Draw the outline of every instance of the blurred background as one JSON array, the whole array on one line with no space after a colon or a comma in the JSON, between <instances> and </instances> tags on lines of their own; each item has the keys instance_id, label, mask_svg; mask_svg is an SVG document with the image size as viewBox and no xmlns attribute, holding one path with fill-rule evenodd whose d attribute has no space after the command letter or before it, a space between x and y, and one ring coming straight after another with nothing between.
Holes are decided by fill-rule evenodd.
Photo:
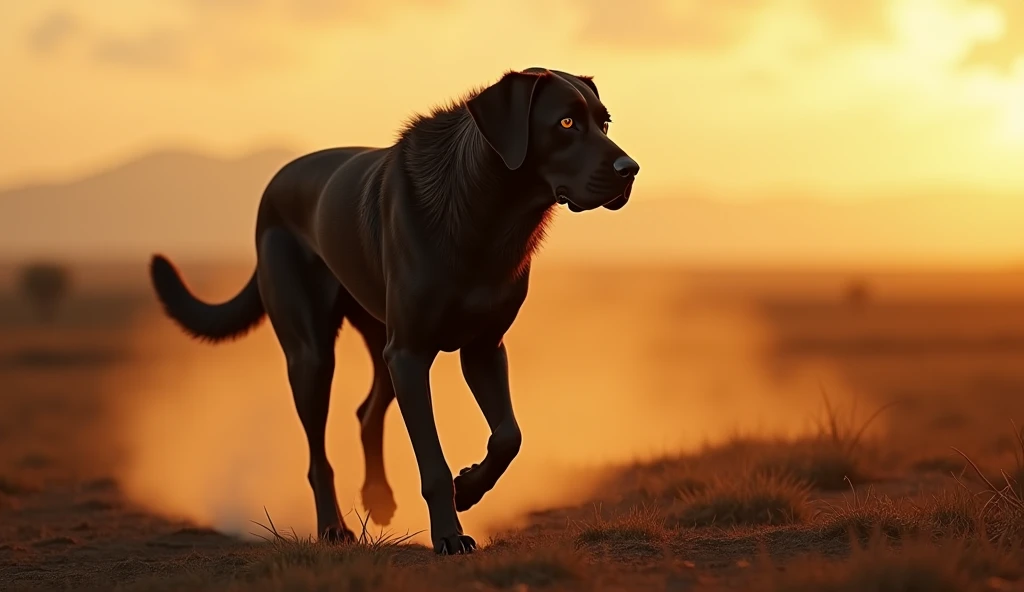
<instances>
[{"instance_id":1,"label":"blurred background","mask_svg":"<svg viewBox=\"0 0 1024 592\"><path fill-rule=\"evenodd\" d=\"M610 134L643 166L629 206L620 211L559 216L535 267L531 295L508 339L515 404L526 436L522 453L498 487L463 519L475 534L513 523L528 512L586 496L578 471L670 453L741 434L792 435L813 428L824 401L861 415L897 402L871 426L892 446L937 454L954 445L982 454L1007 454L1013 441L1006 418L1024 419L1024 197L1024 4L1017 0L639 0L629 3L600 0L401 0L362 3L319 0L0 1L0 463L0 472L60 492L107 484L141 510L245 534L266 507L278 524L308 533L314 526L305 444L286 384L284 360L267 325L240 342L213 347L189 341L158 313L145 272L151 252L170 255L200 297L215 301L234 295L254 265L253 228L260 191L281 164L304 152L336 145L388 145L408 117L499 78L506 69L544 66L594 76L613 118ZM357 333L342 331L328 440L343 508L358 509L363 472L354 410L370 387L370 368ZM456 356L442 356L433 373L439 430L453 470L481 460L488 431L461 378ZM412 454L397 407L387 417L386 462L400 507L391 528L416 531L427 527Z\"/></svg>"}]
</instances>

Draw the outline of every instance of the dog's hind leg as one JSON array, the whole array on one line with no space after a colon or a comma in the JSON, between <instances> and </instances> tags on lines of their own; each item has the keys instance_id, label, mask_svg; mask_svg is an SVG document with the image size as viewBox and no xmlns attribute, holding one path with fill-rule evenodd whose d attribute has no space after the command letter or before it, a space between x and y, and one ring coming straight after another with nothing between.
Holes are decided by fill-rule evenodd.
<instances>
[{"instance_id":1,"label":"dog's hind leg","mask_svg":"<svg viewBox=\"0 0 1024 592\"><path fill-rule=\"evenodd\" d=\"M387 480L383 460L383 435L385 415L396 396L390 375L383 357L383 350L386 343L386 327L364 310L358 309L349 313L347 318L362 335L372 361L374 373L372 387L367 397L357 410L357 416L360 422L361 437L365 462L365 477L362 493L363 504L374 522L385 527L389 524L396 510L396 505L391 488Z\"/></svg>"},{"instance_id":2,"label":"dog's hind leg","mask_svg":"<svg viewBox=\"0 0 1024 592\"><path fill-rule=\"evenodd\" d=\"M333 469L327 458L325 447L325 435L332 379L335 367L334 344L344 314L343 305L350 298L321 260L307 250L289 233L282 229L271 228L264 232L258 246L258 277L260 293L273 328L287 360L287 373L297 411L306 435L309 449L308 479L314 494L318 534L321 539L346 543L355 539L353 532L345 525L337 503Z\"/></svg>"}]
</instances>

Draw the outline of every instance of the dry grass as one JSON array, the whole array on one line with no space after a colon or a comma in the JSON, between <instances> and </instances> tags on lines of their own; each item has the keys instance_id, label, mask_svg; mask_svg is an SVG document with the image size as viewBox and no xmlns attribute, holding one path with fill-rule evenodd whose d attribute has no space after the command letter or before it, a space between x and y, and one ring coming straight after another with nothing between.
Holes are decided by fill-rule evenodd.
<instances>
[{"instance_id":1,"label":"dry grass","mask_svg":"<svg viewBox=\"0 0 1024 592\"><path fill-rule=\"evenodd\" d=\"M340 545L323 542L312 537L300 537L294 533L280 533L267 513L267 524L256 523L267 535L260 535L267 543L248 554L244 559L242 568L224 575L201 563L183 565L172 577L153 577L141 579L118 590L144 592L197 591L201 592L218 590L268 592L337 590L342 592L389 591L421 589L412 571L398 568L395 561L403 555L431 556L430 551L422 547L406 544L412 535L398 536L383 532L375 536L367 530L368 520L360 516L363 531L355 544Z\"/></svg>"},{"instance_id":2,"label":"dry grass","mask_svg":"<svg viewBox=\"0 0 1024 592\"><path fill-rule=\"evenodd\" d=\"M962 537L980 533L985 530L983 507L979 502L979 498L963 488L956 488L951 490L944 490L937 494L930 496L927 503L920 505L921 515L932 529L933 533L947 536Z\"/></svg>"},{"instance_id":3,"label":"dry grass","mask_svg":"<svg viewBox=\"0 0 1024 592\"><path fill-rule=\"evenodd\" d=\"M876 419L896 403L881 406L863 421L858 423L856 398L851 405L849 415L845 417L840 414L840 410L832 404L823 388L824 414L815 421L818 430L813 436L770 448L758 463L758 469L765 472L787 474L815 489L830 491L844 490L852 484L857 485L870 482L877 477L868 469L870 452L865 443L865 434Z\"/></svg>"},{"instance_id":4,"label":"dry grass","mask_svg":"<svg viewBox=\"0 0 1024 592\"><path fill-rule=\"evenodd\" d=\"M910 466L913 471L940 473L950 475L957 475L962 474L966 465L962 458L960 459L948 456L933 456L931 457L923 458L913 462Z\"/></svg>"},{"instance_id":5,"label":"dry grass","mask_svg":"<svg viewBox=\"0 0 1024 592\"><path fill-rule=\"evenodd\" d=\"M364 516L353 510L361 527L360 534L354 545L374 551L384 551L401 547L416 536L419 532L400 535L382 529L375 536L369 529L369 514ZM264 508L268 524L252 521L270 536L257 533L252 533L280 550L290 550L296 548L332 546L315 539L312 535L305 537L299 537L293 529L290 533L282 533L278 531L268 511Z\"/></svg>"},{"instance_id":6,"label":"dry grass","mask_svg":"<svg viewBox=\"0 0 1024 592\"><path fill-rule=\"evenodd\" d=\"M619 471L614 484L609 484L609 488L621 490L622 497L633 498L644 504L670 504L682 496L703 490L707 487L706 479L702 477L704 463L688 457L669 458L624 468ZM622 487L622 483L629 483L628 487Z\"/></svg>"},{"instance_id":7,"label":"dry grass","mask_svg":"<svg viewBox=\"0 0 1024 592\"><path fill-rule=\"evenodd\" d=\"M383 555L361 547L351 546L346 548L316 549L309 547L283 555L271 552L239 573L220 577L202 568L188 570L171 576L145 578L114 589L126 592L211 592L215 591L294 592L334 591L349 592L426 590L417 584L413 572L394 568Z\"/></svg>"},{"instance_id":8,"label":"dry grass","mask_svg":"<svg viewBox=\"0 0 1024 592\"><path fill-rule=\"evenodd\" d=\"M808 489L806 484L785 475L757 472L743 477L721 478L713 480L706 488L683 495L672 509L672 520L676 525L684 527L793 524L805 521L809 516L807 503Z\"/></svg>"},{"instance_id":9,"label":"dry grass","mask_svg":"<svg viewBox=\"0 0 1024 592\"><path fill-rule=\"evenodd\" d=\"M849 487L850 483L860 484L873 480L856 451L837 445L831 440L820 438L812 438L773 448L766 452L763 459L758 462L757 470L764 473L787 475L811 488L827 491L841 490Z\"/></svg>"},{"instance_id":10,"label":"dry grass","mask_svg":"<svg viewBox=\"0 0 1024 592\"><path fill-rule=\"evenodd\" d=\"M317 590L329 585L331 590L395 590L406 589L413 580L408 572L392 568L392 553L357 546L343 549L329 548L325 545L312 545L293 548L284 553L271 555L248 570L244 577L235 578L233 584L239 589L286 590Z\"/></svg>"},{"instance_id":11,"label":"dry grass","mask_svg":"<svg viewBox=\"0 0 1024 592\"><path fill-rule=\"evenodd\" d=\"M978 542L950 541L938 546L928 539L910 539L896 547L885 536L875 536L863 547L856 545L848 558L840 561L812 555L795 558L781 567L764 560L749 578L747 589L774 592L965 592L1008 589L1010 584L1021 577L1022 556L1019 549L1009 549ZM707 590L718 589L710 585Z\"/></svg>"},{"instance_id":12,"label":"dry grass","mask_svg":"<svg viewBox=\"0 0 1024 592\"><path fill-rule=\"evenodd\" d=\"M592 548L603 547L611 551L647 555L657 554L661 552L668 534L665 527L665 522L658 509L644 506L632 508L627 512L608 521L601 515L599 507L595 512L594 521L574 524L576 547Z\"/></svg>"},{"instance_id":13,"label":"dry grass","mask_svg":"<svg viewBox=\"0 0 1024 592\"><path fill-rule=\"evenodd\" d=\"M543 546L536 548L481 553L462 563L457 570L463 577L457 578L464 582L474 582L497 589L534 589L568 585L582 584L590 580L585 563L576 552L561 546Z\"/></svg>"},{"instance_id":14,"label":"dry grass","mask_svg":"<svg viewBox=\"0 0 1024 592\"><path fill-rule=\"evenodd\" d=\"M318 592L322 591L361 592L379 591L386 592L477 590L594 589L586 565L578 554L561 546L514 550L480 551L475 555L439 560L424 548L403 550L420 556L417 561L400 560L401 548L376 548L360 545L334 546L300 542L261 550L255 554L248 565L234 574L215 574L200 563L183 566L176 574L142 579L114 589L125 592L245 591L268 592Z\"/></svg>"},{"instance_id":15,"label":"dry grass","mask_svg":"<svg viewBox=\"0 0 1024 592\"><path fill-rule=\"evenodd\" d=\"M8 478L4 476L0 475L0 494L14 497L34 493L38 491L38 487L32 484L22 481Z\"/></svg>"},{"instance_id":16,"label":"dry grass","mask_svg":"<svg viewBox=\"0 0 1024 592\"><path fill-rule=\"evenodd\" d=\"M561 589L565 586L585 585L591 580L582 557L565 544L552 543L541 545L493 545L468 556L440 558L424 546L407 544L406 537L370 536L365 529L358 543L337 545L277 532L271 521L266 527L268 543L259 547L246 556L239 568L227 573L220 573L198 557L179 566L173 574L144 578L115 589L127 592L217 591L300 592L339 591L343 592L442 591L457 589L488 590Z\"/></svg>"},{"instance_id":17,"label":"dry grass","mask_svg":"<svg viewBox=\"0 0 1024 592\"><path fill-rule=\"evenodd\" d=\"M819 532L827 538L840 538L853 537L864 541L875 535L880 535L896 540L919 533L925 528L919 507L907 498L893 499L887 496L875 495L869 491L862 499L855 494L840 505L828 505L819 522Z\"/></svg>"},{"instance_id":18,"label":"dry grass","mask_svg":"<svg viewBox=\"0 0 1024 592\"><path fill-rule=\"evenodd\" d=\"M791 496L799 497L799 490L839 491L876 480L878 470L868 468L878 464L872 449L864 438L873 421L893 405L882 406L861 423L856 420L856 404L847 417L831 404L825 394L823 418L816 419L817 431L806 437L790 440L737 437L715 446L707 446L695 454L661 460L623 469L605 488L618 492L620 499L670 505L678 499L690 504L703 500L708 506L719 496L730 498L724 505L734 505L759 493L750 489L766 491L769 498L756 504L773 509L791 510L794 517L800 512L799 504ZM758 518L735 522L753 524L777 523L777 517L767 521L758 514Z\"/></svg>"},{"instance_id":19,"label":"dry grass","mask_svg":"<svg viewBox=\"0 0 1024 592\"><path fill-rule=\"evenodd\" d=\"M827 538L842 538L852 536L864 541L876 533L895 540L916 536L927 536L933 538L960 538L984 532L987 528L985 516L986 506L979 498L965 489L958 487L932 494L913 497L892 498L884 495L876 495L870 490L862 497L855 492L841 504L828 504L826 509L819 518L818 527L821 534Z\"/></svg>"},{"instance_id":20,"label":"dry grass","mask_svg":"<svg viewBox=\"0 0 1024 592\"><path fill-rule=\"evenodd\" d=\"M1013 425L1015 441L1018 447L1015 451L1016 466L1011 473L1000 471L1001 481L990 479L974 461L961 451L954 449L965 459L977 478L984 484L984 488L978 495L986 498L980 512L985 532L989 538L994 539L1019 541L1024 539L1024 496L1021 489L1021 480L1012 475L1024 475L1024 433ZM962 487L967 488L963 481L958 480Z\"/></svg>"}]
</instances>

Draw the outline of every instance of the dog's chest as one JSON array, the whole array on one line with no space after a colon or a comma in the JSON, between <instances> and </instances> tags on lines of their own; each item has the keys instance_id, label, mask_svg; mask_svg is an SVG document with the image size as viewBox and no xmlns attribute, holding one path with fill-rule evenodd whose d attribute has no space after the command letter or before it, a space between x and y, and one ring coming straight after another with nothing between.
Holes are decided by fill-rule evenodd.
<instances>
[{"instance_id":1,"label":"dog's chest","mask_svg":"<svg viewBox=\"0 0 1024 592\"><path fill-rule=\"evenodd\" d=\"M485 316L490 312L503 308L503 305L510 299L510 290L506 287L498 287L491 285L482 285L469 288L459 299L458 308L460 313L469 316Z\"/></svg>"},{"instance_id":2,"label":"dog's chest","mask_svg":"<svg viewBox=\"0 0 1024 592\"><path fill-rule=\"evenodd\" d=\"M440 346L443 351L455 351L476 338L483 332L499 331L504 332L511 321L522 302L521 290L509 286L478 285L467 287L450 300L445 309L444 319L440 326Z\"/></svg>"}]
</instances>

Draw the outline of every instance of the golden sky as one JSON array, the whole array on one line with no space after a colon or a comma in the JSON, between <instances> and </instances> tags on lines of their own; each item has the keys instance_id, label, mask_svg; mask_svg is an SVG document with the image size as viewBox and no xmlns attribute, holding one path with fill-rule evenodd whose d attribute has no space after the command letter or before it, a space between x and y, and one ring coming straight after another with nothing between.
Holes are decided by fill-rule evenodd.
<instances>
[{"instance_id":1,"label":"golden sky","mask_svg":"<svg viewBox=\"0 0 1024 592\"><path fill-rule=\"evenodd\" d=\"M666 194L686 188L725 198L785 195L837 198L942 190L1012 193L1024 189L1024 31L1024 0L381 0L373 4L324 0L32 0L4 0L0 22L0 185L73 175L169 144L232 154L276 143L304 151L332 145L390 143L403 119L476 85L493 81L506 69L539 65L594 75L613 117L612 135L642 164L644 191Z\"/></svg>"}]
</instances>

